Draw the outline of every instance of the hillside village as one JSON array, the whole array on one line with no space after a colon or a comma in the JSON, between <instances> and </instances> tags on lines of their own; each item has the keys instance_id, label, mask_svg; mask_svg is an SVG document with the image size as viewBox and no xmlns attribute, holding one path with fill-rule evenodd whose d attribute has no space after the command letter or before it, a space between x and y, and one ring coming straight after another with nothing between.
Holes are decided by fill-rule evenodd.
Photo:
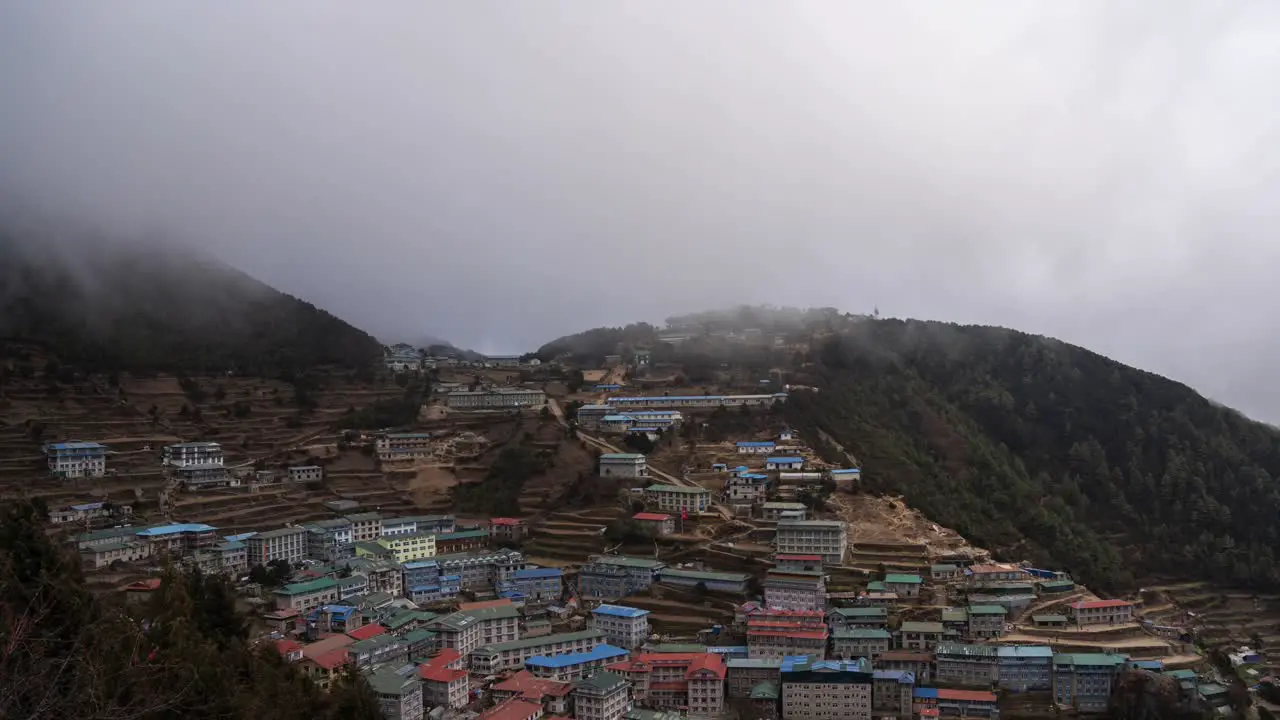
<instances>
[{"instance_id":1,"label":"hillside village","mask_svg":"<svg viewBox=\"0 0 1280 720\"><path fill-rule=\"evenodd\" d=\"M1219 595L1200 583L1150 587L1132 597L1100 597L1059 569L997 557L890 498L867 493L859 461L789 427L781 410L793 395L822 390L727 370L719 383L691 384L676 363L659 364L647 348L621 348L598 367L578 367L573 357L465 356L398 346L386 350L382 379L373 385L334 375L310 387L245 377L119 377L113 385L84 380L67 389L39 373L5 387L0 406L0 486L8 496L35 496L47 504L50 530L78 552L94 589L140 599L159 589L159 569L167 562L233 578L260 638L323 687L350 665L363 671L388 718L671 720L675 718L1010 718L1105 714L1127 693L1207 715L1233 715L1233 672L1265 707L1271 690L1269 650L1279 650L1268 597ZM411 404L408 422L366 427L359 408L391 408ZM725 335L724 342L782 347L788 339L743 331ZM675 328L661 339L676 346L688 338Z\"/></svg>"}]
</instances>

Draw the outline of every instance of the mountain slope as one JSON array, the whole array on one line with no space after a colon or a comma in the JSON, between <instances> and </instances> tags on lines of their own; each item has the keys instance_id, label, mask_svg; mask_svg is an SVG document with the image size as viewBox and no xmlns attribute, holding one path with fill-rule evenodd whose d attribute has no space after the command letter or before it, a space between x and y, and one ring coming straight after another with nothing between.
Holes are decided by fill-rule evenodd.
<instances>
[{"instance_id":1,"label":"mountain slope","mask_svg":"<svg viewBox=\"0 0 1280 720\"><path fill-rule=\"evenodd\" d=\"M1005 550L1009 556L1062 566L1095 587L1116 590L1134 586L1136 577L1195 577L1274 588L1280 581L1275 562L1280 535L1275 519L1280 515L1280 431L1215 405L1183 385L1058 341L1003 329L893 320L860 322L819 343L811 352L813 381L821 393L794 393L784 412L797 428L822 429L858 456L872 489L904 494L909 503L980 544Z\"/></svg>"},{"instance_id":2,"label":"mountain slope","mask_svg":"<svg viewBox=\"0 0 1280 720\"><path fill-rule=\"evenodd\" d=\"M0 229L0 338L34 341L45 345L64 362L89 369L173 370L271 372L327 364L366 369L376 362L382 348L374 338L322 310L276 290L199 253L167 245L119 242L80 234L52 234Z\"/></svg>"}]
</instances>

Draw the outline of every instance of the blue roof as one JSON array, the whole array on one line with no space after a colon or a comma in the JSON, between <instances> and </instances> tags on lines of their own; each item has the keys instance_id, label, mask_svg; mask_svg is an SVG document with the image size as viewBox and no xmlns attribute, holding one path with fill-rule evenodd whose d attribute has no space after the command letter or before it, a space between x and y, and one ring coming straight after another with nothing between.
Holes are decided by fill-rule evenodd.
<instances>
[{"instance_id":1,"label":"blue roof","mask_svg":"<svg viewBox=\"0 0 1280 720\"><path fill-rule=\"evenodd\" d=\"M600 644L589 651L577 653L572 653L554 656L536 656L526 660L526 666L534 666L550 668L561 668L596 660L606 660L619 657L623 657L629 654L627 650L606 644Z\"/></svg>"},{"instance_id":2,"label":"blue roof","mask_svg":"<svg viewBox=\"0 0 1280 720\"><path fill-rule=\"evenodd\" d=\"M616 605L604 604L591 611L595 614L610 616L633 618L640 617L648 615L650 611L642 609Z\"/></svg>"},{"instance_id":3,"label":"blue roof","mask_svg":"<svg viewBox=\"0 0 1280 720\"><path fill-rule=\"evenodd\" d=\"M594 386L597 389L617 389L622 386L618 384L598 384Z\"/></svg>"},{"instance_id":4,"label":"blue roof","mask_svg":"<svg viewBox=\"0 0 1280 720\"><path fill-rule=\"evenodd\" d=\"M873 673L873 679L878 680L894 680L903 684L914 684L915 680L914 674L908 671L894 670L875 670Z\"/></svg>"},{"instance_id":5,"label":"blue roof","mask_svg":"<svg viewBox=\"0 0 1280 720\"><path fill-rule=\"evenodd\" d=\"M326 605L318 608L312 612L311 617L316 619L321 611L328 612L345 620L353 613L357 611L356 607L341 605Z\"/></svg>"},{"instance_id":6,"label":"blue roof","mask_svg":"<svg viewBox=\"0 0 1280 720\"><path fill-rule=\"evenodd\" d=\"M735 654L746 655L749 650L748 646L714 646L706 648L708 653L726 655Z\"/></svg>"},{"instance_id":7,"label":"blue roof","mask_svg":"<svg viewBox=\"0 0 1280 720\"><path fill-rule=\"evenodd\" d=\"M938 688L921 687L913 689L913 697L925 699L938 699Z\"/></svg>"},{"instance_id":8,"label":"blue roof","mask_svg":"<svg viewBox=\"0 0 1280 720\"><path fill-rule=\"evenodd\" d=\"M732 469L735 471L744 471L749 470L748 466L742 465L738 465L740 466L736 466Z\"/></svg>"},{"instance_id":9,"label":"blue roof","mask_svg":"<svg viewBox=\"0 0 1280 720\"><path fill-rule=\"evenodd\" d=\"M740 474L740 477L745 479L762 480L767 480L769 475L762 474L750 473Z\"/></svg>"},{"instance_id":10,"label":"blue roof","mask_svg":"<svg viewBox=\"0 0 1280 720\"><path fill-rule=\"evenodd\" d=\"M601 418L602 421L607 422L621 422L625 421L629 422L634 420L630 416L613 414L615 415L606 415Z\"/></svg>"},{"instance_id":11,"label":"blue roof","mask_svg":"<svg viewBox=\"0 0 1280 720\"><path fill-rule=\"evenodd\" d=\"M847 474L860 473L860 469L856 468L847 468L843 469L834 469L830 470L830 474Z\"/></svg>"},{"instance_id":12,"label":"blue roof","mask_svg":"<svg viewBox=\"0 0 1280 720\"><path fill-rule=\"evenodd\" d=\"M515 579L532 579L558 577L563 577L563 570L558 568L533 568L515 571L512 576Z\"/></svg>"},{"instance_id":13,"label":"blue roof","mask_svg":"<svg viewBox=\"0 0 1280 720\"><path fill-rule=\"evenodd\" d=\"M409 562L403 563L402 566L404 569L411 570L433 567L438 567L438 563L433 560L415 560Z\"/></svg>"},{"instance_id":14,"label":"blue roof","mask_svg":"<svg viewBox=\"0 0 1280 720\"><path fill-rule=\"evenodd\" d=\"M61 442L59 443L51 443L46 446L48 449L59 450L106 450L105 446L99 443L93 442Z\"/></svg>"},{"instance_id":15,"label":"blue roof","mask_svg":"<svg viewBox=\"0 0 1280 720\"><path fill-rule=\"evenodd\" d=\"M135 534L139 536L150 537L188 532L205 532L217 530L215 528L208 525L196 523L187 523L185 524L176 524L164 525L146 529Z\"/></svg>"},{"instance_id":16,"label":"blue roof","mask_svg":"<svg viewBox=\"0 0 1280 720\"><path fill-rule=\"evenodd\" d=\"M655 427L632 427L627 431L632 433L651 432L655 432L659 429Z\"/></svg>"},{"instance_id":17,"label":"blue roof","mask_svg":"<svg viewBox=\"0 0 1280 720\"><path fill-rule=\"evenodd\" d=\"M777 444L772 441L744 441L742 442L737 442L736 447L773 447Z\"/></svg>"},{"instance_id":18,"label":"blue roof","mask_svg":"<svg viewBox=\"0 0 1280 720\"><path fill-rule=\"evenodd\" d=\"M605 402L654 401L652 400L667 401L696 400L706 400L721 399L725 396L713 395L706 396L643 396L613 397L607 398Z\"/></svg>"},{"instance_id":19,"label":"blue roof","mask_svg":"<svg viewBox=\"0 0 1280 720\"><path fill-rule=\"evenodd\" d=\"M997 648L997 657L1008 658L1052 658L1054 653L1051 647L1047 646L1001 646Z\"/></svg>"},{"instance_id":20,"label":"blue roof","mask_svg":"<svg viewBox=\"0 0 1280 720\"><path fill-rule=\"evenodd\" d=\"M799 656L784 656L781 662L780 669L786 671L790 671L794 669L794 666L807 663L810 661L810 657L806 655Z\"/></svg>"},{"instance_id":21,"label":"blue roof","mask_svg":"<svg viewBox=\"0 0 1280 720\"><path fill-rule=\"evenodd\" d=\"M224 539L229 542L236 542L245 540L258 534L257 530L252 532L242 533L241 534L225 536Z\"/></svg>"},{"instance_id":22,"label":"blue roof","mask_svg":"<svg viewBox=\"0 0 1280 720\"><path fill-rule=\"evenodd\" d=\"M803 459L800 457L770 457L765 459L767 463L803 463Z\"/></svg>"},{"instance_id":23,"label":"blue roof","mask_svg":"<svg viewBox=\"0 0 1280 720\"><path fill-rule=\"evenodd\" d=\"M670 410L646 410L644 411L629 411L628 414L634 416L664 416L674 414L679 414L678 411Z\"/></svg>"},{"instance_id":24,"label":"blue roof","mask_svg":"<svg viewBox=\"0 0 1280 720\"><path fill-rule=\"evenodd\" d=\"M102 508L105 502L97 502L95 503L90 503L75 505L71 505L69 509L80 511L97 510Z\"/></svg>"}]
</instances>

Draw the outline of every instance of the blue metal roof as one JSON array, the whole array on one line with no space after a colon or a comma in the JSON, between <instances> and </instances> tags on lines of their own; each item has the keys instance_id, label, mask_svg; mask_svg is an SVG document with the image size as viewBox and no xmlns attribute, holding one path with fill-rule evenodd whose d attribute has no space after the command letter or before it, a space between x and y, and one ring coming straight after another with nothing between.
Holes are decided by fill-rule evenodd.
<instances>
[{"instance_id":1,"label":"blue metal roof","mask_svg":"<svg viewBox=\"0 0 1280 720\"><path fill-rule=\"evenodd\" d=\"M143 530L135 534L139 536L150 537L180 533L191 532L203 532L214 531L217 529L208 525L196 523L187 523L183 524L176 524L164 525Z\"/></svg>"},{"instance_id":2,"label":"blue metal roof","mask_svg":"<svg viewBox=\"0 0 1280 720\"><path fill-rule=\"evenodd\" d=\"M602 421L607 422L631 422L634 420L630 416L624 415L618 415L606 415L601 418Z\"/></svg>"},{"instance_id":3,"label":"blue metal roof","mask_svg":"<svg viewBox=\"0 0 1280 720\"><path fill-rule=\"evenodd\" d=\"M613 397L607 398L605 402L631 402L652 401L656 400L661 401L706 400L715 400L722 399L726 396L712 395L707 396L643 396Z\"/></svg>"},{"instance_id":4,"label":"blue metal roof","mask_svg":"<svg viewBox=\"0 0 1280 720\"><path fill-rule=\"evenodd\" d=\"M657 432L659 428L653 427L633 427L628 429L628 432L634 433L651 432Z\"/></svg>"},{"instance_id":5,"label":"blue metal roof","mask_svg":"<svg viewBox=\"0 0 1280 720\"><path fill-rule=\"evenodd\" d=\"M804 459L800 457L769 457L765 459L767 463L802 464Z\"/></svg>"},{"instance_id":6,"label":"blue metal roof","mask_svg":"<svg viewBox=\"0 0 1280 720\"><path fill-rule=\"evenodd\" d=\"M559 577L563 577L563 570L558 568L533 568L515 571L512 576L515 579L533 579Z\"/></svg>"},{"instance_id":7,"label":"blue metal roof","mask_svg":"<svg viewBox=\"0 0 1280 720\"><path fill-rule=\"evenodd\" d=\"M89 503L70 506L70 509L80 511L98 510L102 508L105 502L97 502L95 503Z\"/></svg>"},{"instance_id":8,"label":"blue metal roof","mask_svg":"<svg viewBox=\"0 0 1280 720\"><path fill-rule=\"evenodd\" d=\"M894 680L903 684L914 684L915 680L914 674L908 671L894 670L875 670L873 673L873 679L878 680Z\"/></svg>"},{"instance_id":9,"label":"blue metal roof","mask_svg":"<svg viewBox=\"0 0 1280 720\"><path fill-rule=\"evenodd\" d=\"M256 531L249 532L233 535L225 536L224 539L229 542L236 542L243 541L258 534L257 530Z\"/></svg>"},{"instance_id":10,"label":"blue metal roof","mask_svg":"<svg viewBox=\"0 0 1280 720\"><path fill-rule=\"evenodd\" d=\"M839 474L849 474L860 473L860 469L856 468L847 468L843 469L833 469L829 472L834 475Z\"/></svg>"},{"instance_id":11,"label":"blue metal roof","mask_svg":"<svg viewBox=\"0 0 1280 720\"><path fill-rule=\"evenodd\" d=\"M762 480L767 480L769 476L762 474L745 473L740 475L740 477L745 479Z\"/></svg>"},{"instance_id":12,"label":"blue metal roof","mask_svg":"<svg viewBox=\"0 0 1280 720\"><path fill-rule=\"evenodd\" d=\"M438 567L438 563L433 560L415 560L409 562L403 563L402 566L404 569L413 570L434 567Z\"/></svg>"},{"instance_id":13,"label":"blue metal roof","mask_svg":"<svg viewBox=\"0 0 1280 720\"><path fill-rule=\"evenodd\" d=\"M1052 658L1054 653L1051 647L1047 646L1001 646L997 648L997 657L1008 658Z\"/></svg>"},{"instance_id":14,"label":"blue metal roof","mask_svg":"<svg viewBox=\"0 0 1280 720\"><path fill-rule=\"evenodd\" d=\"M776 443L772 441L744 441L735 443L737 447L772 447L776 446Z\"/></svg>"},{"instance_id":15,"label":"blue metal roof","mask_svg":"<svg viewBox=\"0 0 1280 720\"><path fill-rule=\"evenodd\" d=\"M650 614L648 610L623 606L604 604L591 611L595 614L610 616L632 618L640 617Z\"/></svg>"},{"instance_id":16,"label":"blue metal roof","mask_svg":"<svg viewBox=\"0 0 1280 720\"><path fill-rule=\"evenodd\" d=\"M635 416L666 416L675 414L678 415L679 411L669 410L645 410L643 411L629 411L628 414Z\"/></svg>"},{"instance_id":17,"label":"blue metal roof","mask_svg":"<svg viewBox=\"0 0 1280 720\"><path fill-rule=\"evenodd\" d=\"M93 442L82 442L74 441L70 442L49 443L45 448L56 450L106 450L105 446L99 443Z\"/></svg>"},{"instance_id":18,"label":"blue metal roof","mask_svg":"<svg viewBox=\"0 0 1280 720\"><path fill-rule=\"evenodd\" d=\"M938 688L918 687L913 690L913 697L925 699L938 699Z\"/></svg>"},{"instance_id":19,"label":"blue metal roof","mask_svg":"<svg viewBox=\"0 0 1280 720\"><path fill-rule=\"evenodd\" d=\"M597 660L605 660L628 656L628 650L606 644L600 644L589 651L578 653L572 653L554 656L536 656L526 660L526 666L534 666L550 668L562 668Z\"/></svg>"}]
</instances>

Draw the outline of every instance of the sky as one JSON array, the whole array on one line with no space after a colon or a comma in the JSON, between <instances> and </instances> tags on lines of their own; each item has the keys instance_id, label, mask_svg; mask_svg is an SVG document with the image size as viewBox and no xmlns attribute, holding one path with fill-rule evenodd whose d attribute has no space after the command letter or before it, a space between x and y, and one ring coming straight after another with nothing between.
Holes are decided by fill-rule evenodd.
<instances>
[{"instance_id":1,"label":"sky","mask_svg":"<svg viewBox=\"0 0 1280 720\"><path fill-rule=\"evenodd\" d=\"M848 311L1007 326L1060 338L1176 379L1258 418L1280 423L1280 313L1273 311L1280 228L1280 3L1216 1L928 2L709 0L674 2L224 0L216 3L163 0L0 2L0 192L119 234L145 234L197 245L264 281L315 303L390 342L432 335L485 352L519 352L568 332L744 303L837 307Z\"/></svg>"}]
</instances>

